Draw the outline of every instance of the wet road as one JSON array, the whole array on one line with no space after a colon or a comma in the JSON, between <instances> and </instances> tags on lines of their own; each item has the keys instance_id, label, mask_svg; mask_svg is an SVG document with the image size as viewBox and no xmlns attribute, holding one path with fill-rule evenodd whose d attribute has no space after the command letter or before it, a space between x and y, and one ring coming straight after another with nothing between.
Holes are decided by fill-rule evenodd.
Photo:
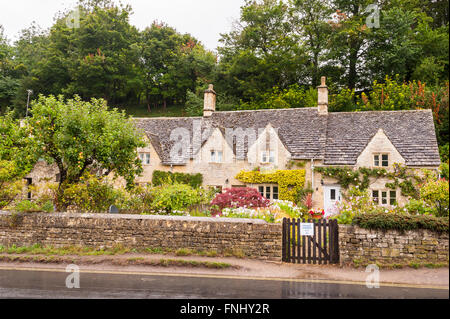
<instances>
[{"instance_id":1,"label":"wet road","mask_svg":"<svg viewBox=\"0 0 450 319\"><path fill-rule=\"evenodd\" d=\"M180 275L128 274L106 273L92 273L80 271L80 288L67 289L66 284L66 279L69 273L62 271L10 270L0 269L0 298L44 298L48 299L59 298L98 298L155 299L159 298L170 299L192 299L196 298L221 299L241 298L250 299L274 299L349 298L371 299L384 298L394 299L399 298L449 298L449 289L418 288L383 286L379 288L368 288L364 285L356 284L307 282L295 281L224 278Z\"/></svg>"}]
</instances>

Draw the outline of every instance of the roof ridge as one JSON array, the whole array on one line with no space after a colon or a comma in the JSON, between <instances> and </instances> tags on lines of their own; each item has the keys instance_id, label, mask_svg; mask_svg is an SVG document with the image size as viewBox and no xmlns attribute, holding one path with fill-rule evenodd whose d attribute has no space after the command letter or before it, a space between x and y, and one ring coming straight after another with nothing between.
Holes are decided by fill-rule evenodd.
<instances>
[{"instance_id":1,"label":"roof ridge","mask_svg":"<svg viewBox=\"0 0 450 319\"><path fill-rule=\"evenodd\" d=\"M392 112L398 113L405 112L403 113L414 112L432 112L432 110L430 109L415 109L413 110L372 110L362 111L364 110L357 111L337 112L329 112L329 114L352 114L371 113L394 113Z\"/></svg>"}]
</instances>

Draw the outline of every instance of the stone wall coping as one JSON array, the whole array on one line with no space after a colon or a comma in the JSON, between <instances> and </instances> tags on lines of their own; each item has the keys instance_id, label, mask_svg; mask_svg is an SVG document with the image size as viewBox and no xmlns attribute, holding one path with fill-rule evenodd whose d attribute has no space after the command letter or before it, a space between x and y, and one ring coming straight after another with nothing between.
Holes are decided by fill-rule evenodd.
<instances>
[{"instance_id":1,"label":"stone wall coping","mask_svg":"<svg viewBox=\"0 0 450 319\"><path fill-rule=\"evenodd\" d=\"M236 218L228 218L206 217L182 216L151 215L125 214L116 214L94 213L43 213L34 212L32 213L21 213L22 215L29 216L49 217L72 218L81 218L114 219L122 219L145 220L157 220L176 221L199 222L227 223L252 224L279 225L277 224L272 224L260 219ZM10 211L0 211L0 216L7 216L13 213Z\"/></svg>"}]
</instances>

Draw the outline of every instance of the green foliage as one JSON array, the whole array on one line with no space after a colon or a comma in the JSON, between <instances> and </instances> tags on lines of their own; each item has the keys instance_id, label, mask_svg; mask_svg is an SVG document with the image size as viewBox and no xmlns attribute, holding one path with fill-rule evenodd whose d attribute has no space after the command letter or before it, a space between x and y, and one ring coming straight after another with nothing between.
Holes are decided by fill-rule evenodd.
<instances>
[{"instance_id":1,"label":"green foliage","mask_svg":"<svg viewBox=\"0 0 450 319\"><path fill-rule=\"evenodd\" d=\"M13 112L8 112L3 116L0 115L0 167L2 171L0 174L0 183L7 181L11 181L22 178L32 169L38 158L36 154L36 144L33 137L31 137L29 128L20 125L19 121L13 117Z\"/></svg>"},{"instance_id":2,"label":"green foliage","mask_svg":"<svg viewBox=\"0 0 450 319\"><path fill-rule=\"evenodd\" d=\"M408 231L409 230L425 229L437 232L449 232L449 222L448 218L444 218L424 215L404 215L380 212L369 212L371 213L359 214L353 218L353 223L363 228L371 229L390 230Z\"/></svg>"},{"instance_id":3,"label":"green foliage","mask_svg":"<svg viewBox=\"0 0 450 319\"><path fill-rule=\"evenodd\" d=\"M428 205L422 200L411 199L408 203L405 204L404 209L406 209L409 214L414 215L436 215L436 208Z\"/></svg>"},{"instance_id":4,"label":"green foliage","mask_svg":"<svg viewBox=\"0 0 450 319\"><path fill-rule=\"evenodd\" d=\"M448 218L449 214L449 185L448 180L442 179L429 181L424 185L420 188L420 197L429 205L437 209L436 216L442 216Z\"/></svg>"},{"instance_id":5,"label":"green foliage","mask_svg":"<svg viewBox=\"0 0 450 319\"><path fill-rule=\"evenodd\" d=\"M355 108L355 90L353 89L344 88L339 91L339 92L335 94L331 94L329 100L329 111L332 112L340 112L353 111Z\"/></svg>"},{"instance_id":6,"label":"green foliage","mask_svg":"<svg viewBox=\"0 0 450 319\"><path fill-rule=\"evenodd\" d=\"M112 173L124 178L129 185L133 185L134 177L142 172L142 166L137 154L137 148L146 146L141 132L137 130L131 119L127 118L124 113L120 113L115 109L109 110L104 100L98 100L94 99L90 102L84 102L78 97L65 101L61 96L57 98L53 96L46 97L40 96L38 100L32 104L32 116L28 121L28 128L35 138L38 146L38 154L48 162L56 164L59 170L61 185L78 183L85 172L91 169L102 170L104 177Z\"/></svg>"},{"instance_id":7,"label":"green foliage","mask_svg":"<svg viewBox=\"0 0 450 319\"><path fill-rule=\"evenodd\" d=\"M449 164L449 143L446 143L446 144L439 146L439 151L442 164L443 163Z\"/></svg>"},{"instance_id":8,"label":"green foliage","mask_svg":"<svg viewBox=\"0 0 450 319\"><path fill-rule=\"evenodd\" d=\"M66 186L62 195L59 199L65 206L81 212L96 213L106 213L111 205L116 204L121 201L123 195L121 191L115 188L104 178L99 178L88 173L86 173L81 179L79 183L71 184Z\"/></svg>"},{"instance_id":9,"label":"green foliage","mask_svg":"<svg viewBox=\"0 0 450 319\"><path fill-rule=\"evenodd\" d=\"M24 186L25 186L24 182L20 180L16 180L18 181L8 182L0 182L0 209L2 209L8 206L9 205L17 198L22 194ZM0 177L3 173L1 172L5 169L1 167L2 163L0 161Z\"/></svg>"},{"instance_id":10,"label":"green foliage","mask_svg":"<svg viewBox=\"0 0 450 319\"><path fill-rule=\"evenodd\" d=\"M440 166L440 173L441 177L446 178L444 179L449 180L449 164L447 163L442 163Z\"/></svg>"},{"instance_id":11,"label":"green foliage","mask_svg":"<svg viewBox=\"0 0 450 319\"><path fill-rule=\"evenodd\" d=\"M152 213L153 211L152 205L154 198L154 189L147 187L137 186L132 188L126 192L124 192L123 197L117 202L117 206L120 208L121 212L128 213L139 213L137 214L146 213Z\"/></svg>"},{"instance_id":12,"label":"green foliage","mask_svg":"<svg viewBox=\"0 0 450 319\"><path fill-rule=\"evenodd\" d=\"M2 116L0 114L0 209L5 207L10 204L13 200L21 194L24 186L22 179L33 167L37 160L34 138L30 137L29 132L25 127L21 127L18 120L13 119L13 113L9 112Z\"/></svg>"},{"instance_id":13,"label":"green foliage","mask_svg":"<svg viewBox=\"0 0 450 319\"><path fill-rule=\"evenodd\" d=\"M330 177L336 179L339 185L346 189L350 186L356 186L362 189L368 189L370 177L378 178L379 177L388 177L389 173L383 168L374 168L360 167L355 169L354 167L343 167L326 166L322 167L315 167L314 170L324 176Z\"/></svg>"},{"instance_id":14,"label":"green foliage","mask_svg":"<svg viewBox=\"0 0 450 319\"><path fill-rule=\"evenodd\" d=\"M26 200L18 202L13 209L18 212L45 212L50 213L54 211L54 208L52 202L48 201L44 203L41 205L38 203L33 201L27 200Z\"/></svg>"},{"instance_id":15,"label":"green foliage","mask_svg":"<svg viewBox=\"0 0 450 319\"><path fill-rule=\"evenodd\" d=\"M370 178L386 178L392 181L385 184L386 187L395 190L399 187L403 196L405 196L418 199L420 195L419 192L420 185L430 179L435 177L433 172L428 170L422 170L410 169L403 165L395 163L393 167L393 171L388 171L383 168L374 168L360 167L356 168L352 167L337 167L331 166L315 167L315 171L322 174L324 176L334 178L344 189L348 189L351 186L356 186L363 190L369 188Z\"/></svg>"},{"instance_id":16,"label":"green foliage","mask_svg":"<svg viewBox=\"0 0 450 319\"><path fill-rule=\"evenodd\" d=\"M358 214L362 214L374 210L375 206L373 202L370 197L368 190L355 187L351 187L348 192L347 199L338 204L337 209L337 214L332 215L330 218L337 219L339 224L348 224L352 223L354 216Z\"/></svg>"},{"instance_id":17,"label":"green foliage","mask_svg":"<svg viewBox=\"0 0 450 319\"><path fill-rule=\"evenodd\" d=\"M174 213L178 211L182 211L186 209L192 205L198 204L202 201L202 197L199 195L198 191L194 189L189 185L174 183L176 184L159 186L155 188L154 197L152 208L158 213Z\"/></svg>"},{"instance_id":18,"label":"green foliage","mask_svg":"<svg viewBox=\"0 0 450 319\"><path fill-rule=\"evenodd\" d=\"M282 90L278 87L273 87L271 91L264 93L256 99L246 102L240 104L239 109L269 109L290 108L317 107L317 90L310 88L306 91L295 84L287 88Z\"/></svg>"},{"instance_id":19,"label":"green foliage","mask_svg":"<svg viewBox=\"0 0 450 319\"><path fill-rule=\"evenodd\" d=\"M201 173L194 174L184 173L175 172L175 173L163 171L155 170L152 177L152 183L154 186L158 186L169 183L178 183L190 185L193 188L197 188L201 186L203 182L203 177Z\"/></svg>"}]
</instances>

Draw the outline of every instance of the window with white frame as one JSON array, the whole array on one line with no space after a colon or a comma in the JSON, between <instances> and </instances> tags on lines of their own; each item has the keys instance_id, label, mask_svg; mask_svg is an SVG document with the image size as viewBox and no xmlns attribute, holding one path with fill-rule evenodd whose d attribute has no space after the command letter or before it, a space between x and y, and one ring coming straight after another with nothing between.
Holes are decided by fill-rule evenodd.
<instances>
[{"instance_id":1,"label":"window with white frame","mask_svg":"<svg viewBox=\"0 0 450 319\"><path fill-rule=\"evenodd\" d=\"M386 191L388 190L372 190L372 199L375 204L380 205L396 205L397 201L396 191L394 190Z\"/></svg>"},{"instance_id":2,"label":"window with white frame","mask_svg":"<svg viewBox=\"0 0 450 319\"><path fill-rule=\"evenodd\" d=\"M143 165L150 165L150 153L139 153L139 157Z\"/></svg>"},{"instance_id":3,"label":"window with white frame","mask_svg":"<svg viewBox=\"0 0 450 319\"><path fill-rule=\"evenodd\" d=\"M279 198L279 194L278 185L258 185L257 187L258 191L261 195L262 196L268 199L277 199Z\"/></svg>"},{"instance_id":4,"label":"window with white frame","mask_svg":"<svg viewBox=\"0 0 450 319\"><path fill-rule=\"evenodd\" d=\"M264 163L274 163L275 161L275 152L273 151L262 151L261 154L261 162Z\"/></svg>"},{"instance_id":5,"label":"window with white frame","mask_svg":"<svg viewBox=\"0 0 450 319\"><path fill-rule=\"evenodd\" d=\"M217 163L222 163L223 157L223 153L222 151L212 150L211 149L211 153L210 162Z\"/></svg>"},{"instance_id":6,"label":"window with white frame","mask_svg":"<svg viewBox=\"0 0 450 319\"><path fill-rule=\"evenodd\" d=\"M387 154L374 154L374 166L377 167L388 167L389 165L389 155Z\"/></svg>"}]
</instances>

